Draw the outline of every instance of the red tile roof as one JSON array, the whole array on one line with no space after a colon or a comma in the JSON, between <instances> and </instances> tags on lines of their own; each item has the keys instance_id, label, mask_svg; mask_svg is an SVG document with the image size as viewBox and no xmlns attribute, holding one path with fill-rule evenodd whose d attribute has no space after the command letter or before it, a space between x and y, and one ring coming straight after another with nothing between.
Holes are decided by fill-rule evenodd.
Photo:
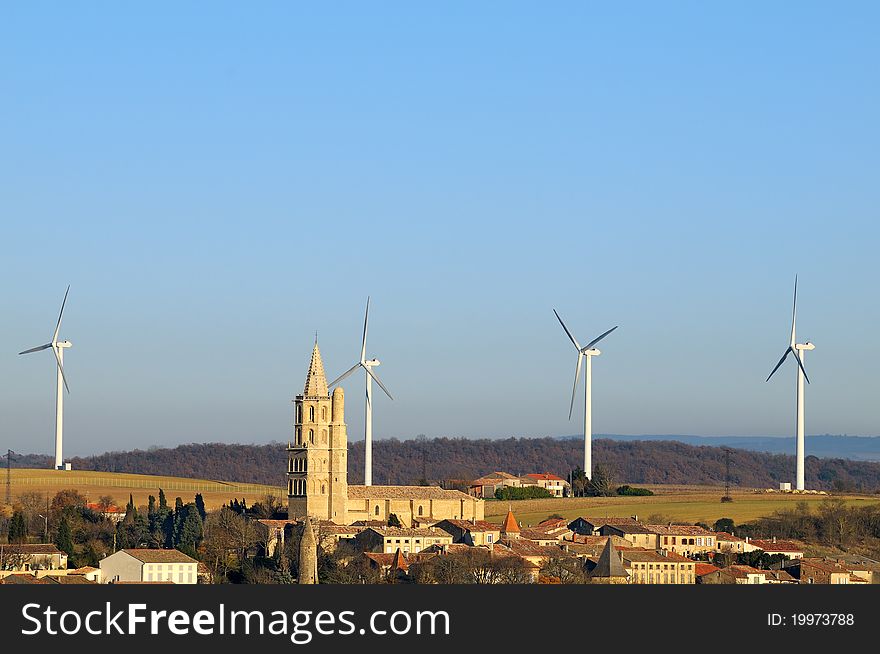
<instances>
[{"instance_id":1,"label":"red tile roof","mask_svg":"<svg viewBox=\"0 0 880 654\"><path fill-rule=\"evenodd\" d=\"M751 545L765 551L776 552L783 552L802 553L804 548L791 541L778 541L774 542L770 540L750 539L749 544Z\"/></svg>"},{"instance_id":2,"label":"red tile roof","mask_svg":"<svg viewBox=\"0 0 880 654\"><path fill-rule=\"evenodd\" d=\"M524 476L531 479L540 480L565 481L564 479L556 475L549 473L531 473Z\"/></svg>"},{"instance_id":3,"label":"red tile roof","mask_svg":"<svg viewBox=\"0 0 880 654\"><path fill-rule=\"evenodd\" d=\"M511 510L509 510L503 522L501 527L501 531L505 533L519 533L520 529L518 524Z\"/></svg>"},{"instance_id":4,"label":"red tile roof","mask_svg":"<svg viewBox=\"0 0 880 654\"><path fill-rule=\"evenodd\" d=\"M704 563L696 563L695 568L695 574L698 576L709 574L716 572L721 569L718 567L710 564Z\"/></svg>"}]
</instances>

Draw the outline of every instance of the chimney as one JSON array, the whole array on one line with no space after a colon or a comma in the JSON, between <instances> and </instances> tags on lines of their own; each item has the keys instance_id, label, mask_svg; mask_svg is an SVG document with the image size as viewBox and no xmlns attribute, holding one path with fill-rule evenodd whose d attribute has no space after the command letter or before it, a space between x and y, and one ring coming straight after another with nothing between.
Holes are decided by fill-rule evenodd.
<instances>
[{"instance_id":1,"label":"chimney","mask_svg":"<svg viewBox=\"0 0 880 654\"><path fill-rule=\"evenodd\" d=\"M772 542L775 544L777 541L777 537L775 536L773 536Z\"/></svg>"}]
</instances>

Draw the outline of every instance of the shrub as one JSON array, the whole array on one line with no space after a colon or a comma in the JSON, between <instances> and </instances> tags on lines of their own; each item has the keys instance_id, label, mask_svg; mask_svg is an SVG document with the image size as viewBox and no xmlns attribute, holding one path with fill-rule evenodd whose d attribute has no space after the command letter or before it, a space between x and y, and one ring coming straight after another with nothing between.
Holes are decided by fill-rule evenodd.
<instances>
[{"instance_id":1,"label":"shrub","mask_svg":"<svg viewBox=\"0 0 880 654\"><path fill-rule=\"evenodd\" d=\"M523 487L509 487L497 488L495 492L495 498L499 500L512 500L529 499L550 498L554 496L547 489L537 486L527 486Z\"/></svg>"},{"instance_id":2,"label":"shrub","mask_svg":"<svg viewBox=\"0 0 880 654\"><path fill-rule=\"evenodd\" d=\"M623 496L653 496L654 494L650 489L634 487L628 485L624 485L617 488L617 494Z\"/></svg>"}]
</instances>

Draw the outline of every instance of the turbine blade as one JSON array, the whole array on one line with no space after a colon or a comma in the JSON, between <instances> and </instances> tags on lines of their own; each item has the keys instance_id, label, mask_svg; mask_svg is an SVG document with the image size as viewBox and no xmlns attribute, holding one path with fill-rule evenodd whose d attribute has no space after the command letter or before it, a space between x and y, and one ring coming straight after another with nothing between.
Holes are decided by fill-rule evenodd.
<instances>
[{"instance_id":1,"label":"turbine blade","mask_svg":"<svg viewBox=\"0 0 880 654\"><path fill-rule=\"evenodd\" d=\"M616 326L611 329L605 332L598 337L591 341L588 345L584 347L582 351L586 351L590 349L605 337L618 328L618 326Z\"/></svg>"},{"instance_id":2,"label":"turbine blade","mask_svg":"<svg viewBox=\"0 0 880 654\"><path fill-rule=\"evenodd\" d=\"M368 296L366 307L364 326L362 343L362 347L360 359L361 363L365 362L366 343L368 326L368 321L370 301L370 297Z\"/></svg>"},{"instance_id":3,"label":"turbine blade","mask_svg":"<svg viewBox=\"0 0 880 654\"><path fill-rule=\"evenodd\" d=\"M793 353L801 371L806 379L807 383L810 383L806 372L799 354L795 349L791 349L792 353Z\"/></svg>"},{"instance_id":4,"label":"turbine blade","mask_svg":"<svg viewBox=\"0 0 880 654\"><path fill-rule=\"evenodd\" d=\"M570 421L573 411L573 407L575 399L576 393L581 367L582 359L584 355L579 350L577 358L576 372L575 374L572 394L570 408L569 419Z\"/></svg>"},{"instance_id":5,"label":"turbine blade","mask_svg":"<svg viewBox=\"0 0 880 654\"><path fill-rule=\"evenodd\" d=\"M375 373L371 370L369 366L363 366L372 379L376 382L389 398L389 399L393 400L394 399L390 393Z\"/></svg>"},{"instance_id":6,"label":"turbine blade","mask_svg":"<svg viewBox=\"0 0 880 654\"><path fill-rule=\"evenodd\" d=\"M792 322L790 340L790 347L793 348L796 344L796 318L797 296L797 283L798 279L796 274L795 280L794 291Z\"/></svg>"},{"instance_id":7,"label":"turbine blade","mask_svg":"<svg viewBox=\"0 0 880 654\"><path fill-rule=\"evenodd\" d=\"M55 355L58 368L61 373L63 382L66 390L69 394L69 388L64 371L60 356L58 352L57 348L53 347L53 351Z\"/></svg>"},{"instance_id":8,"label":"turbine blade","mask_svg":"<svg viewBox=\"0 0 880 654\"><path fill-rule=\"evenodd\" d=\"M789 353L793 351L791 347L789 347L776 365L773 369L768 377L765 382L770 380L773 375L779 368L785 360Z\"/></svg>"},{"instance_id":9,"label":"turbine blade","mask_svg":"<svg viewBox=\"0 0 880 654\"><path fill-rule=\"evenodd\" d=\"M47 349L48 348L53 347L51 343L36 347L20 352L19 355L35 352Z\"/></svg>"},{"instance_id":10,"label":"turbine blade","mask_svg":"<svg viewBox=\"0 0 880 654\"><path fill-rule=\"evenodd\" d=\"M557 311L553 309L554 313L568 336L576 348L580 351L581 348L577 341L570 332L560 316Z\"/></svg>"},{"instance_id":11,"label":"turbine blade","mask_svg":"<svg viewBox=\"0 0 880 654\"><path fill-rule=\"evenodd\" d=\"M52 344L57 343L57 339L62 319L63 313L70 288L70 285L68 285L64 297L59 315L54 333L52 339Z\"/></svg>"},{"instance_id":12,"label":"turbine blade","mask_svg":"<svg viewBox=\"0 0 880 654\"><path fill-rule=\"evenodd\" d=\"M334 386L349 376L360 367L363 365L359 362L353 366L347 371L340 376L328 385L330 387Z\"/></svg>"}]
</instances>

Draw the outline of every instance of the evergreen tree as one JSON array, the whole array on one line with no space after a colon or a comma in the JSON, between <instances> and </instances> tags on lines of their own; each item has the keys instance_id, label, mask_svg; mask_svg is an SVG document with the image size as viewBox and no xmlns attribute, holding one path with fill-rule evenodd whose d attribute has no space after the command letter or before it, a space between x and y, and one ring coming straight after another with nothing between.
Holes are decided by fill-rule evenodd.
<instances>
[{"instance_id":1,"label":"evergreen tree","mask_svg":"<svg viewBox=\"0 0 880 654\"><path fill-rule=\"evenodd\" d=\"M167 501L163 489L159 488L159 511L163 511L168 509Z\"/></svg>"},{"instance_id":2,"label":"evergreen tree","mask_svg":"<svg viewBox=\"0 0 880 654\"><path fill-rule=\"evenodd\" d=\"M153 518L156 513L156 499L153 495L149 495L148 500L148 517Z\"/></svg>"},{"instance_id":3,"label":"evergreen tree","mask_svg":"<svg viewBox=\"0 0 880 654\"><path fill-rule=\"evenodd\" d=\"M195 503L189 503L181 511L181 519L175 545L178 548L192 555L196 553L197 548L201 541L203 536L203 528L202 521Z\"/></svg>"},{"instance_id":4,"label":"evergreen tree","mask_svg":"<svg viewBox=\"0 0 880 654\"><path fill-rule=\"evenodd\" d=\"M398 517L395 513L391 513L388 518L387 522L387 526L392 527L402 527L402 523L400 521Z\"/></svg>"},{"instance_id":5,"label":"evergreen tree","mask_svg":"<svg viewBox=\"0 0 880 654\"><path fill-rule=\"evenodd\" d=\"M74 555L74 545L71 530L66 516L63 516L59 525L55 540L55 545L61 550L70 556Z\"/></svg>"},{"instance_id":6,"label":"evergreen tree","mask_svg":"<svg viewBox=\"0 0 880 654\"><path fill-rule=\"evenodd\" d=\"M200 492L195 495L195 505L198 511L200 517L203 522L206 518L206 510L204 501L203 497Z\"/></svg>"},{"instance_id":7,"label":"evergreen tree","mask_svg":"<svg viewBox=\"0 0 880 654\"><path fill-rule=\"evenodd\" d=\"M26 542L28 533L27 524L24 515L21 511L15 511L8 525L8 542L18 544Z\"/></svg>"}]
</instances>

